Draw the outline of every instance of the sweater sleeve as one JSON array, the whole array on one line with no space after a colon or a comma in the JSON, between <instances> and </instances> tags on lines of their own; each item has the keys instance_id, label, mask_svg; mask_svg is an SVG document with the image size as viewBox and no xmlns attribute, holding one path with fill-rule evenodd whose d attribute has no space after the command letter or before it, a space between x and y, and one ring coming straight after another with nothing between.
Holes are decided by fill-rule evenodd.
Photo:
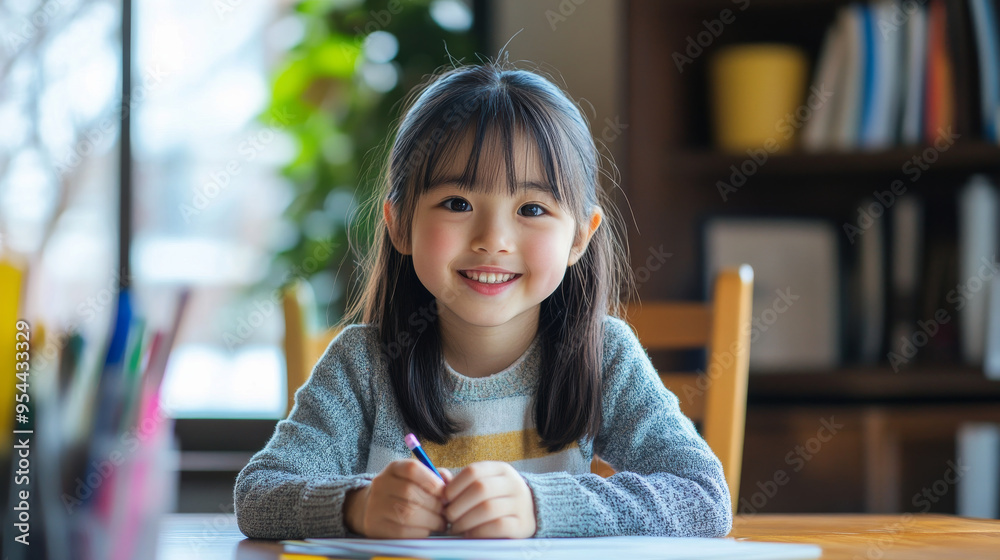
<instances>
[{"instance_id":1,"label":"sweater sleeve","mask_svg":"<svg viewBox=\"0 0 1000 560\"><path fill-rule=\"evenodd\" d=\"M234 489L234 505L239 529L250 538L285 539L329 536L340 537L347 533L342 513L345 493L369 484L374 475L363 473L368 456L371 433L373 404L370 378L373 364L368 352L364 327L351 325L335 338L314 368L308 381L296 392L294 405L288 417L278 422L271 438L264 448L255 454L238 475Z\"/></svg>"},{"instance_id":2,"label":"sweater sleeve","mask_svg":"<svg viewBox=\"0 0 1000 560\"><path fill-rule=\"evenodd\" d=\"M594 451L615 468L616 474L606 479L594 474L573 475L563 472L523 475L534 495L538 537L635 535L721 537L728 534L733 524L730 495L720 462L688 418L681 413L677 397L663 386L646 353L628 325L618 319L610 318L606 324L605 364L602 429L594 441Z\"/></svg>"}]
</instances>

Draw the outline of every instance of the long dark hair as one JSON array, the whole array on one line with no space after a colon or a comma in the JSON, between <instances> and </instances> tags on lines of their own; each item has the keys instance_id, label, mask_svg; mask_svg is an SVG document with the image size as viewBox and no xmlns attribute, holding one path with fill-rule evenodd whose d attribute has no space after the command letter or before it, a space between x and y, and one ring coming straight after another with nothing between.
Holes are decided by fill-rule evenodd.
<instances>
[{"instance_id":1,"label":"long dark hair","mask_svg":"<svg viewBox=\"0 0 1000 560\"><path fill-rule=\"evenodd\" d=\"M586 435L595 437L601 425L601 371L605 316L620 316L623 285L632 286L625 247L618 240L618 215L599 182L602 171L603 156L597 151L587 121L577 106L558 86L535 72L507 67L507 63L492 62L482 65L454 67L431 77L408 95L377 194L368 202L375 229L374 249L361 262L366 280L362 293L346 313L341 325L359 321L378 326L382 356L388 367L392 388L406 424L421 437L441 445L462 428L445 414L446 392L437 302L416 276L411 256L396 251L381 213L383 203L389 200L394 210L397 240L408 247L415 204L440 171L441 163L452 159L467 134L473 138L471 155L460 180L463 188L474 189L476 184L491 185L493 181L476 182L477 173L498 173L502 168L480 170L480 153L502 153L511 194L516 191L513 151L515 133L523 133L536 147L553 196L581 224L587 224L594 207L599 205L606 215L583 256L568 269L559 287L541 303L539 325L542 347L542 370L535 399L536 426L544 447L554 452Z\"/></svg>"}]
</instances>

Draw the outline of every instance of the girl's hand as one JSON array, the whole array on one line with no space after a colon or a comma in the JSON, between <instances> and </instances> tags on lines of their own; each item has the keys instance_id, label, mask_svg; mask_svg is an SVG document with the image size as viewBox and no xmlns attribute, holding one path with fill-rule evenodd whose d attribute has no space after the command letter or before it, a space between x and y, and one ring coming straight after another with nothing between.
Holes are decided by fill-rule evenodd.
<instances>
[{"instance_id":1,"label":"girl's hand","mask_svg":"<svg viewBox=\"0 0 1000 560\"><path fill-rule=\"evenodd\" d=\"M444 482L425 466L415 459L391 461L372 481L367 487L349 492L345 498L345 521L349 530L370 538L426 538L433 532L445 532L448 524L442 514Z\"/></svg>"},{"instance_id":2,"label":"girl's hand","mask_svg":"<svg viewBox=\"0 0 1000 560\"><path fill-rule=\"evenodd\" d=\"M525 481L515 469L506 462L486 461L472 464L462 470L457 477L444 476L448 483L443 493L447 505L444 510L444 516L451 524L450 533L467 538L525 538L533 536L536 530L533 496Z\"/></svg>"}]
</instances>

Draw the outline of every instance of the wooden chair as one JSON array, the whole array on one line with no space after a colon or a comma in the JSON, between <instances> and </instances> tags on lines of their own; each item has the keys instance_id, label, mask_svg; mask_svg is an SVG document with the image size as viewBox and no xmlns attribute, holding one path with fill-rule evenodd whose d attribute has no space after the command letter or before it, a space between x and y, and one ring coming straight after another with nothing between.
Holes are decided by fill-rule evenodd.
<instances>
[{"instance_id":1,"label":"wooden chair","mask_svg":"<svg viewBox=\"0 0 1000 560\"><path fill-rule=\"evenodd\" d=\"M704 373L660 373L661 380L679 399L682 412L694 421L701 423L701 433L710 447L720 459L731 494L734 513L737 505L740 480L745 421L749 357L753 270L748 264L722 270L716 278L712 301L707 303L685 302L647 302L627 306L626 319L646 350L675 350L707 347L707 365ZM595 456L592 471L605 477L615 473L606 462Z\"/></svg>"},{"instance_id":2,"label":"wooden chair","mask_svg":"<svg viewBox=\"0 0 1000 560\"><path fill-rule=\"evenodd\" d=\"M287 403L286 415L290 412L294 403L294 392L304 384L309 377L313 368L339 330L334 328L321 331L317 326L318 322L315 316L315 297L309 283L301 279L295 281L284 289L282 297L285 332L283 343L286 361Z\"/></svg>"}]
</instances>

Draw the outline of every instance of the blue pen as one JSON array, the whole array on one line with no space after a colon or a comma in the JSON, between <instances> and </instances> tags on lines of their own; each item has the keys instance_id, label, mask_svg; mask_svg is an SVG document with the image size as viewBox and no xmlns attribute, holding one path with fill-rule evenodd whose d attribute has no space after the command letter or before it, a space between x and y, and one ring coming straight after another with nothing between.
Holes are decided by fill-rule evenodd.
<instances>
[{"instance_id":1,"label":"blue pen","mask_svg":"<svg viewBox=\"0 0 1000 560\"><path fill-rule=\"evenodd\" d=\"M411 433L406 435L404 439L407 446L417 457L419 461L429 468L436 475L443 480L443 478L426 454L420 445L419 442L413 433Z\"/></svg>"}]
</instances>

